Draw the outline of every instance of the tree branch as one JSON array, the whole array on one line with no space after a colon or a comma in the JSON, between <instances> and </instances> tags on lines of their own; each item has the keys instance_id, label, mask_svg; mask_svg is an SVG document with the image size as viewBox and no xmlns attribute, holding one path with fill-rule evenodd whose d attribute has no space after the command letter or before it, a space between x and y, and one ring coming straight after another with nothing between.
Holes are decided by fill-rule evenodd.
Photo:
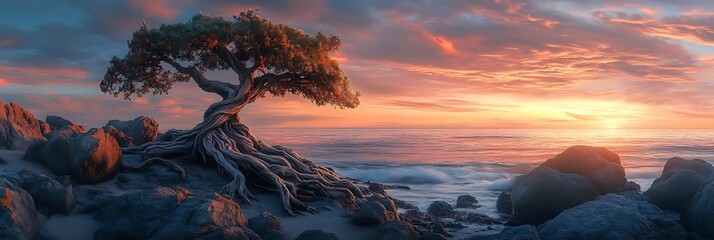
<instances>
[{"instance_id":1,"label":"tree branch","mask_svg":"<svg viewBox=\"0 0 714 240\"><path fill-rule=\"evenodd\" d=\"M245 84L251 83L252 79L252 69L248 68L242 63L238 60L236 56L227 48L223 46L219 46L212 51L216 54L227 63L228 63L232 70L239 75L240 79L240 83L239 87L241 87Z\"/></svg>"},{"instance_id":2,"label":"tree branch","mask_svg":"<svg viewBox=\"0 0 714 240\"><path fill-rule=\"evenodd\" d=\"M166 57L163 61L174 67L179 73L186 74L192 77L199 87L200 88L205 91L215 93L222 97L224 99L230 96L232 89L226 83L218 81L210 80L204 77L199 71L192 67L186 67Z\"/></svg>"}]
</instances>

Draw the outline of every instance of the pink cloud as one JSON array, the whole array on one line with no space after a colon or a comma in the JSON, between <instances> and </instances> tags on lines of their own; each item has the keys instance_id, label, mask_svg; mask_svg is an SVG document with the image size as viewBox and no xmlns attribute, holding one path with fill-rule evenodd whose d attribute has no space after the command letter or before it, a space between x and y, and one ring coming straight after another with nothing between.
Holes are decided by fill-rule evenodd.
<instances>
[{"instance_id":1,"label":"pink cloud","mask_svg":"<svg viewBox=\"0 0 714 240\"><path fill-rule=\"evenodd\" d=\"M182 11L171 4L175 2L168 0L153 0L149 1L143 0L132 0L131 3L134 7L141 9L146 16L154 17L158 18L162 20L171 20L178 16Z\"/></svg>"}]
</instances>

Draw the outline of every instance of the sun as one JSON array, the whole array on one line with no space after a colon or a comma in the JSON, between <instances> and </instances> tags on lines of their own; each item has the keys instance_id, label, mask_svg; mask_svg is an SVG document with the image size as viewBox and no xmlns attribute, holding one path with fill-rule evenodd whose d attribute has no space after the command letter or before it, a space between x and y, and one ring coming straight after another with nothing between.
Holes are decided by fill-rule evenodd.
<instances>
[{"instance_id":1,"label":"sun","mask_svg":"<svg viewBox=\"0 0 714 240\"><path fill-rule=\"evenodd\" d=\"M620 119L605 119L607 120L603 120L603 126L608 129L617 129L621 128L622 120Z\"/></svg>"}]
</instances>

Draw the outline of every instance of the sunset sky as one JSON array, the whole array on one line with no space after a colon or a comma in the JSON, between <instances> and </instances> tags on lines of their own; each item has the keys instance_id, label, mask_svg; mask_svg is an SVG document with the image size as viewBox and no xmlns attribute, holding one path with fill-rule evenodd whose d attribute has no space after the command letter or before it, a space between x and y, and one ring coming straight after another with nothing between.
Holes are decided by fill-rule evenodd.
<instances>
[{"instance_id":1,"label":"sunset sky","mask_svg":"<svg viewBox=\"0 0 714 240\"><path fill-rule=\"evenodd\" d=\"M368 127L391 128L714 128L714 0L486 0L434 1L378 0L235 1L222 0L130 1L26 0L0 2L0 99L6 103L15 102L30 110L39 118L49 115L59 115L90 127L103 126L109 119L131 119L142 114L157 119L165 130L172 128L189 128L199 122L204 109L218 99L214 95L200 91L192 82L176 85L169 95L149 96L128 101L100 93L99 83L112 56L123 56L127 50L126 42L143 21L150 27L166 23L184 22L197 13L230 17L249 8L259 8L259 15L313 33L320 31L339 36L343 42L342 50L334 54L360 94L362 104L356 109L341 110L328 106L318 107L296 96L261 99L243 111L242 119L252 127ZM210 75L215 79L233 81L234 75L220 72Z\"/></svg>"}]
</instances>

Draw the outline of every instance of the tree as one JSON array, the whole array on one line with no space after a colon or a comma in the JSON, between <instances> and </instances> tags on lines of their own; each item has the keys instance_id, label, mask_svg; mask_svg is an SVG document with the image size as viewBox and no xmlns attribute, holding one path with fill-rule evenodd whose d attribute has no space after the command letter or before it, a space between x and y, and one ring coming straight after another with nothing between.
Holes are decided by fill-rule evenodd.
<instances>
[{"instance_id":1,"label":"tree","mask_svg":"<svg viewBox=\"0 0 714 240\"><path fill-rule=\"evenodd\" d=\"M362 197L360 190L349 181L341 179L330 169L320 166L301 157L292 150L282 146L270 146L255 138L249 128L240 122L239 113L243 107L266 95L283 96L289 93L303 96L317 105L332 105L342 108L355 108L359 103L359 94L351 89L348 78L329 54L337 50L340 45L339 38L321 33L311 36L298 29L269 21L256 15L254 11L250 10L233 17L230 21L223 18L197 14L189 22L161 26L151 29L144 26L134 33L132 39L128 42L129 50L125 57L112 59L100 87L103 92L129 99L134 95L138 97L148 93L157 94L167 93L175 83L193 80L201 90L219 95L223 99L211 105L203 114L203 121L190 130L172 130L167 132L163 140L123 149L124 153L141 153L146 160L142 165L154 163L167 163L180 171L184 170L169 160L173 156L190 155L206 163L215 162L219 170L228 174L233 180L222 189L227 193L249 203L252 196L245 184L280 193L285 209L290 213L315 210L303 202L308 197L324 196L340 200L345 203L354 203L357 197ZM231 70L237 75L236 81L227 82L208 79L204 74L214 70Z\"/></svg>"}]
</instances>

